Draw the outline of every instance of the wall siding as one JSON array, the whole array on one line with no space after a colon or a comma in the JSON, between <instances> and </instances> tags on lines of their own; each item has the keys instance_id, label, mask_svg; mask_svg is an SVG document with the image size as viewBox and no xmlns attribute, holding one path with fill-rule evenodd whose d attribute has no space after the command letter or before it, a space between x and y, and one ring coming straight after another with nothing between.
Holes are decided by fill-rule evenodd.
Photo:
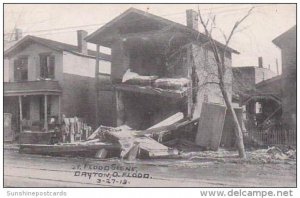
<instances>
[{"instance_id":1,"label":"wall siding","mask_svg":"<svg viewBox=\"0 0 300 198\"><path fill-rule=\"evenodd\" d=\"M7 79L11 82L14 82L14 60L20 56L28 56L28 80L30 81L34 81L38 79L40 75L40 65L39 54L42 53L50 53L55 56L55 80L61 81L62 73L62 52L55 51L47 47L37 44L32 44L26 47L26 48L9 59L9 79Z\"/></svg>"},{"instance_id":2,"label":"wall siding","mask_svg":"<svg viewBox=\"0 0 300 198\"><path fill-rule=\"evenodd\" d=\"M207 82L218 82L218 76L217 66L215 63L213 52L202 47L198 45L193 44L192 47L193 52L193 56L196 67L196 71L198 75L199 81L199 90L197 96L197 102L193 116L194 118L200 116L202 105L205 99L207 101L205 102L216 103L221 105L225 105L219 86L215 84L204 84ZM230 56L225 58L225 64L227 68L225 75L225 82L226 88L229 94L230 99L232 95L232 81L231 60Z\"/></svg>"}]
</instances>

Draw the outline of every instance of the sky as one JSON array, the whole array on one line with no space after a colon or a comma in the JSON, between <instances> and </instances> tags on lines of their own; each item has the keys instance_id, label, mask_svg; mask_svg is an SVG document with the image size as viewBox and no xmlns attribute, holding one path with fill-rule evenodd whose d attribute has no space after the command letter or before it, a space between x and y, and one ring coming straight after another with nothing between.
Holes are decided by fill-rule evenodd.
<instances>
[{"instance_id":1,"label":"sky","mask_svg":"<svg viewBox=\"0 0 300 198\"><path fill-rule=\"evenodd\" d=\"M240 19L247 13L250 8L254 6L253 12L240 26L229 45L241 53L232 57L232 66L258 66L258 56L263 56L264 66L276 72L276 57L279 62L279 72L281 72L281 51L272 42L272 40L295 25L296 23L296 5L294 4L207 4L126 4L23 4L4 4L4 29L5 39L11 39L11 34L15 28L19 28L23 30L23 35L33 35L55 40L76 45L77 42L76 31L80 29L85 29L90 34L126 10L132 7L157 15L182 24L186 25L186 17L185 10L192 9L198 10L198 5L204 18L215 15L217 27L214 31L214 38L219 41L224 42L220 29L228 35L236 21ZM94 49L95 45L89 43L89 48ZM200 28L199 31L204 31Z\"/></svg>"}]
</instances>

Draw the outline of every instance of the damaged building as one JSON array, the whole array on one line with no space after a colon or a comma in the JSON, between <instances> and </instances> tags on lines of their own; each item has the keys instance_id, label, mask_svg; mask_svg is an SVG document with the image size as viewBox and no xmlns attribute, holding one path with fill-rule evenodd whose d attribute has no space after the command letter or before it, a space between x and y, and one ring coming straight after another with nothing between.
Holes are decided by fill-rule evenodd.
<instances>
[{"instance_id":1,"label":"damaged building","mask_svg":"<svg viewBox=\"0 0 300 198\"><path fill-rule=\"evenodd\" d=\"M192 10L187 10L186 14L187 26L169 20L134 8L130 8L85 38L88 42L96 44L99 52L103 46L111 49L111 71L112 97L111 112L112 126L116 127L124 125L136 130L144 130L179 112L183 114L184 119L195 120L202 116L204 120L210 119L207 126L199 126L201 131L217 131L221 136L225 117L226 108L219 88L217 74L217 66L214 61L214 57L206 36L198 31L198 13ZM225 52L225 63L226 67L225 80L226 88L231 99L232 91L232 78L231 63L232 53L238 54L237 51L220 43L215 41L220 52ZM205 115L200 114L205 108ZM221 137L217 137L217 142L219 143ZM95 67L100 67L98 62ZM204 140L206 138L195 138L200 139ZM207 107L203 108L204 103Z\"/></svg>"}]
</instances>

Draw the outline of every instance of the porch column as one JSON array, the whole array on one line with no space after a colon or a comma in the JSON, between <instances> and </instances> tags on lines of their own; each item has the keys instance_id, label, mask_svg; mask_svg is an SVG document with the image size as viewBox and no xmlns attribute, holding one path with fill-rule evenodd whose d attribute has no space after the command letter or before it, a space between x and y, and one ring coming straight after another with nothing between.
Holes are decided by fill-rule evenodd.
<instances>
[{"instance_id":1,"label":"porch column","mask_svg":"<svg viewBox=\"0 0 300 198\"><path fill-rule=\"evenodd\" d=\"M96 121L95 122L96 127L98 127L99 117L99 106L98 101L99 93L98 84L99 80L98 77L99 71L99 67L100 51L100 45L97 44L96 50L97 50L96 54L96 58L95 75L95 86L96 96L95 109L96 107L95 111L96 115L95 116Z\"/></svg>"},{"instance_id":2,"label":"porch column","mask_svg":"<svg viewBox=\"0 0 300 198\"><path fill-rule=\"evenodd\" d=\"M47 110L47 95L44 95L44 127L46 131L47 133L48 131L48 125Z\"/></svg>"},{"instance_id":3,"label":"porch column","mask_svg":"<svg viewBox=\"0 0 300 198\"><path fill-rule=\"evenodd\" d=\"M20 132L22 132L22 119L23 121L22 114L22 96L20 96L18 97L19 101L19 110L20 116L19 114L20 118Z\"/></svg>"},{"instance_id":4,"label":"porch column","mask_svg":"<svg viewBox=\"0 0 300 198\"><path fill-rule=\"evenodd\" d=\"M61 124L61 97L59 94L58 99L58 123Z\"/></svg>"},{"instance_id":5,"label":"porch column","mask_svg":"<svg viewBox=\"0 0 300 198\"><path fill-rule=\"evenodd\" d=\"M116 127L123 125L125 121L125 110L124 106L123 95L121 91L119 91L115 90L114 93L115 97L114 99L116 103L115 106L116 107L115 124Z\"/></svg>"}]
</instances>

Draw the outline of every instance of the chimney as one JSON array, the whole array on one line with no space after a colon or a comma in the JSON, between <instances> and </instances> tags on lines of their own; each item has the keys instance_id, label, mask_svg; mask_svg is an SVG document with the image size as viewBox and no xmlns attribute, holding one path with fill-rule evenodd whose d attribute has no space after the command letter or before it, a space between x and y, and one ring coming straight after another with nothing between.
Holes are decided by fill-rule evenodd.
<instances>
[{"instance_id":1,"label":"chimney","mask_svg":"<svg viewBox=\"0 0 300 198\"><path fill-rule=\"evenodd\" d=\"M17 41L21 39L22 37L22 30L17 28L15 30L15 41Z\"/></svg>"},{"instance_id":2,"label":"chimney","mask_svg":"<svg viewBox=\"0 0 300 198\"><path fill-rule=\"evenodd\" d=\"M87 48L87 42L84 40L85 38L88 34L85 30L78 30L77 32L77 36L78 48L79 52L83 54L87 54L88 49Z\"/></svg>"},{"instance_id":3,"label":"chimney","mask_svg":"<svg viewBox=\"0 0 300 198\"><path fill-rule=\"evenodd\" d=\"M187 27L192 28L190 29L194 29L198 31L198 13L195 11L191 9L187 10L186 11L186 21Z\"/></svg>"},{"instance_id":4,"label":"chimney","mask_svg":"<svg viewBox=\"0 0 300 198\"><path fill-rule=\"evenodd\" d=\"M259 68L263 68L263 58L262 57L258 57L258 66Z\"/></svg>"}]
</instances>

